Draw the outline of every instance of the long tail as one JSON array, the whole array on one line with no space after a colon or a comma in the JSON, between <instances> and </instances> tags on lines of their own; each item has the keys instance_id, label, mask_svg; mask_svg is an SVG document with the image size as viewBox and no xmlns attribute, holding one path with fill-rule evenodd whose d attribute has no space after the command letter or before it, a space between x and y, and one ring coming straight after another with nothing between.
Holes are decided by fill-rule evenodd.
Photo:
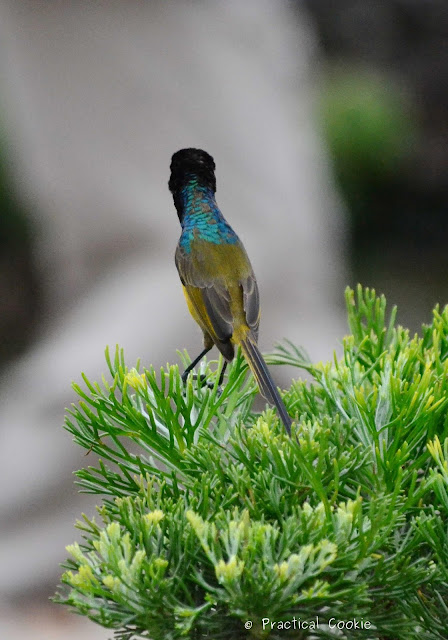
<instances>
[{"instance_id":1,"label":"long tail","mask_svg":"<svg viewBox=\"0 0 448 640\"><path fill-rule=\"evenodd\" d=\"M270 404L275 405L288 434L291 435L291 425L292 421L280 396L263 358L258 348L256 343L249 333L244 338L239 341L241 347L244 355L258 384L260 392Z\"/></svg>"}]
</instances>

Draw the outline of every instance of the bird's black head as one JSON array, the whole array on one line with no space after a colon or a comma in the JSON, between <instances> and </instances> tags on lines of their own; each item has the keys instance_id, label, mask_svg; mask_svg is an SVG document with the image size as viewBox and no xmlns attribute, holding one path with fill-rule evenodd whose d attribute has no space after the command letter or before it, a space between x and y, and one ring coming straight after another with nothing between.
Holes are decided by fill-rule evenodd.
<instances>
[{"instance_id":1,"label":"bird's black head","mask_svg":"<svg viewBox=\"0 0 448 640\"><path fill-rule=\"evenodd\" d=\"M213 158L206 152L200 149L190 148L178 150L172 157L170 167L171 173L168 185L174 197L176 204L176 194L193 178L197 178L199 183L204 186L210 187L214 193L216 191L215 166Z\"/></svg>"}]
</instances>

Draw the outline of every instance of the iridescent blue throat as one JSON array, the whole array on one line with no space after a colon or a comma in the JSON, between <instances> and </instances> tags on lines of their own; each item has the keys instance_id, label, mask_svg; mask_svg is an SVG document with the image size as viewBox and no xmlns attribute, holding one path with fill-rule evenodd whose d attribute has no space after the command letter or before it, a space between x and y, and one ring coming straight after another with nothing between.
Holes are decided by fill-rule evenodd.
<instances>
[{"instance_id":1,"label":"iridescent blue throat","mask_svg":"<svg viewBox=\"0 0 448 640\"><path fill-rule=\"evenodd\" d=\"M222 244L234 244L238 242L238 237L224 218L217 205L213 190L209 187L200 185L196 179L191 179L180 192L183 210L182 227L182 232L179 244L186 253L190 253L193 239L200 239L217 245Z\"/></svg>"}]
</instances>

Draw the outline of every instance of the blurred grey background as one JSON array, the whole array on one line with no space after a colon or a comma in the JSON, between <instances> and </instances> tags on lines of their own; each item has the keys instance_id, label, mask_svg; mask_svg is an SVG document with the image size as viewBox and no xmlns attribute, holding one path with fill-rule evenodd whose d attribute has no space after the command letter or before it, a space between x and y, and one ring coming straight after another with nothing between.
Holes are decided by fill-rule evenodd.
<instances>
[{"instance_id":1,"label":"blurred grey background","mask_svg":"<svg viewBox=\"0 0 448 640\"><path fill-rule=\"evenodd\" d=\"M173 259L180 228L167 186L171 153L185 146L203 147L216 158L219 206L244 241L259 281L262 299L261 348L268 349L285 336L306 348L313 360L329 359L346 331L343 297L344 286L359 281L386 293L390 303L399 303L399 320L413 329L429 318L433 303L446 301L446 213L448 198L448 64L446 3L440 1L391 0L387 5L363 0L290 0L202 1L82 0L0 0L0 469L0 635L9 638L106 638L112 635L45 603L56 587L67 544L77 537L72 524L82 511L92 512L94 501L76 493L71 472L87 463L61 426L65 408L75 399L69 383L83 372L97 380L105 370L104 347L120 343L131 367L140 356L144 365L178 361L175 350L187 347L192 355L201 347L201 334L186 309ZM278 381L288 379L276 369Z\"/></svg>"}]
</instances>

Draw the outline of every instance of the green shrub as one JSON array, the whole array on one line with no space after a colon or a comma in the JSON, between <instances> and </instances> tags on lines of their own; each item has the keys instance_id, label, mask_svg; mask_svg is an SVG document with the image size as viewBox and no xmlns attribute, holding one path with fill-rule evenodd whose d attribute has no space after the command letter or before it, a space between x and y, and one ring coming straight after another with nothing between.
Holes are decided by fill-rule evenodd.
<instances>
[{"instance_id":1,"label":"green shrub","mask_svg":"<svg viewBox=\"0 0 448 640\"><path fill-rule=\"evenodd\" d=\"M350 335L343 340L343 358L312 366L298 349L286 344L270 357L270 364L291 364L309 370L314 382L294 380L283 400L296 421L290 439L271 408L260 415L254 412L255 385L240 354L232 364L221 394L217 386L217 373L205 362L202 368L211 386L191 377L184 388L176 365L157 372L126 368L123 354L117 350L113 361L106 355L113 383L91 384L84 376L85 390L73 385L82 400L69 411L66 426L78 444L102 457L98 464L76 472L81 490L102 496L98 522L85 517L77 524L83 535L83 543L71 545L58 599L125 639L225 638L295 638L444 639L448 631L448 531L448 309L434 309L432 325L424 326L420 338L395 325L395 309L386 323L385 299L362 287L346 293Z\"/></svg>"}]
</instances>

